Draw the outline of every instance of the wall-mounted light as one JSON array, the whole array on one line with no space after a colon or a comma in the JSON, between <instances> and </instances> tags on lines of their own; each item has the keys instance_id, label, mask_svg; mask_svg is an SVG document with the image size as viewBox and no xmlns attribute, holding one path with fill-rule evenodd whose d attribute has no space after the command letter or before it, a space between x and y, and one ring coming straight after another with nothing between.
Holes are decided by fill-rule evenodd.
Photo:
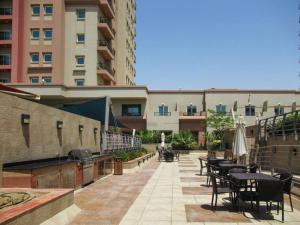
<instances>
[{"instance_id":1,"label":"wall-mounted light","mask_svg":"<svg viewBox=\"0 0 300 225\"><path fill-rule=\"evenodd\" d=\"M26 114L21 114L21 120L22 124L29 124L30 122L30 115Z\"/></svg>"},{"instance_id":2,"label":"wall-mounted light","mask_svg":"<svg viewBox=\"0 0 300 225\"><path fill-rule=\"evenodd\" d=\"M57 129L62 129L63 125L63 121L57 121Z\"/></svg>"},{"instance_id":3,"label":"wall-mounted light","mask_svg":"<svg viewBox=\"0 0 300 225\"><path fill-rule=\"evenodd\" d=\"M98 132L98 128L94 128L94 134L97 134Z\"/></svg>"},{"instance_id":4,"label":"wall-mounted light","mask_svg":"<svg viewBox=\"0 0 300 225\"><path fill-rule=\"evenodd\" d=\"M82 132L84 128L84 126L83 125L79 125L79 131Z\"/></svg>"}]
</instances>

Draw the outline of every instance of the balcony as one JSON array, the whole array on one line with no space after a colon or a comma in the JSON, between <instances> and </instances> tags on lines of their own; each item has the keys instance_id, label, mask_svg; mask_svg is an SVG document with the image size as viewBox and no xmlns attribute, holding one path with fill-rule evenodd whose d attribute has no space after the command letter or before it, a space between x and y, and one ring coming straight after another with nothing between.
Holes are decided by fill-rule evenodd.
<instances>
[{"instance_id":1,"label":"balcony","mask_svg":"<svg viewBox=\"0 0 300 225\"><path fill-rule=\"evenodd\" d=\"M0 55L0 71L7 71L11 70L11 59L9 55Z\"/></svg>"},{"instance_id":2,"label":"balcony","mask_svg":"<svg viewBox=\"0 0 300 225\"><path fill-rule=\"evenodd\" d=\"M205 120L207 115L206 112L198 112L194 113L180 112L179 116L179 120Z\"/></svg>"},{"instance_id":3,"label":"balcony","mask_svg":"<svg viewBox=\"0 0 300 225\"><path fill-rule=\"evenodd\" d=\"M100 4L100 7L103 12L107 17L111 19L114 18L114 12L113 7L112 0L99 0Z\"/></svg>"},{"instance_id":4,"label":"balcony","mask_svg":"<svg viewBox=\"0 0 300 225\"><path fill-rule=\"evenodd\" d=\"M112 48L110 42L109 42L105 40L100 40L98 46L98 50L103 57L104 58L107 60L112 60L114 57Z\"/></svg>"},{"instance_id":5,"label":"balcony","mask_svg":"<svg viewBox=\"0 0 300 225\"><path fill-rule=\"evenodd\" d=\"M171 116L171 112L154 112L154 116Z\"/></svg>"},{"instance_id":6,"label":"balcony","mask_svg":"<svg viewBox=\"0 0 300 225\"><path fill-rule=\"evenodd\" d=\"M0 32L0 45L11 45L12 43L11 36L11 32L1 31Z\"/></svg>"},{"instance_id":7,"label":"balcony","mask_svg":"<svg viewBox=\"0 0 300 225\"><path fill-rule=\"evenodd\" d=\"M103 63L99 63L97 67L97 74L101 76L102 79L106 81L111 81L115 82L115 78L114 80L112 69L108 66Z\"/></svg>"},{"instance_id":8,"label":"balcony","mask_svg":"<svg viewBox=\"0 0 300 225\"><path fill-rule=\"evenodd\" d=\"M0 20L4 21L8 20L12 20L12 8L0 8Z\"/></svg>"},{"instance_id":9,"label":"balcony","mask_svg":"<svg viewBox=\"0 0 300 225\"><path fill-rule=\"evenodd\" d=\"M101 17L100 16L99 21L98 27L103 35L107 38L111 40L112 39L114 39L114 35L112 25L111 19L105 18L106 17Z\"/></svg>"}]
</instances>

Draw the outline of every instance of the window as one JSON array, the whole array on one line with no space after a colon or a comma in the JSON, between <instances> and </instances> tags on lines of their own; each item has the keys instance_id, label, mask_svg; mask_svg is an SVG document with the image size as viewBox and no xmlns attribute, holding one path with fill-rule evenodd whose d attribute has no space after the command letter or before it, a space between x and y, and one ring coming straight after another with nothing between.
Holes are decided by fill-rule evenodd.
<instances>
[{"instance_id":1,"label":"window","mask_svg":"<svg viewBox=\"0 0 300 225\"><path fill-rule=\"evenodd\" d=\"M77 34L77 43L84 43L85 41L85 34Z\"/></svg>"},{"instance_id":2,"label":"window","mask_svg":"<svg viewBox=\"0 0 300 225\"><path fill-rule=\"evenodd\" d=\"M276 116L283 115L284 113L284 107L282 106L277 106L274 108L274 112Z\"/></svg>"},{"instance_id":3,"label":"window","mask_svg":"<svg viewBox=\"0 0 300 225\"><path fill-rule=\"evenodd\" d=\"M45 84L51 84L52 82L52 78L50 77L42 77L42 82Z\"/></svg>"},{"instance_id":4,"label":"window","mask_svg":"<svg viewBox=\"0 0 300 225\"><path fill-rule=\"evenodd\" d=\"M226 112L226 105L218 104L220 105L216 105L216 112L219 113L225 114Z\"/></svg>"},{"instance_id":5,"label":"window","mask_svg":"<svg viewBox=\"0 0 300 225\"><path fill-rule=\"evenodd\" d=\"M0 78L0 83L10 83L10 80L7 78Z\"/></svg>"},{"instance_id":6,"label":"window","mask_svg":"<svg viewBox=\"0 0 300 225\"><path fill-rule=\"evenodd\" d=\"M197 107L193 105L189 105L188 107L187 105L187 114L188 116L192 116L196 114L197 110Z\"/></svg>"},{"instance_id":7,"label":"window","mask_svg":"<svg viewBox=\"0 0 300 225\"><path fill-rule=\"evenodd\" d=\"M248 116L255 116L255 106L250 105L246 105L248 106L245 106L245 115Z\"/></svg>"},{"instance_id":8,"label":"window","mask_svg":"<svg viewBox=\"0 0 300 225\"><path fill-rule=\"evenodd\" d=\"M32 16L40 16L40 5L33 5L31 6L32 12Z\"/></svg>"},{"instance_id":9,"label":"window","mask_svg":"<svg viewBox=\"0 0 300 225\"><path fill-rule=\"evenodd\" d=\"M85 56L76 56L76 66L84 66L85 62Z\"/></svg>"},{"instance_id":10,"label":"window","mask_svg":"<svg viewBox=\"0 0 300 225\"><path fill-rule=\"evenodd\" d=\"M11 40L11 31L0 31L0 40Z\"/></svg>"},{"instance_id":11,"label":"window","mask_svg":"<svg viewBox=\"0 0 300 225\"><path fill-rule=\"evenodd\" d=\"M45 16L52 16L53 12L53 5L44 5L44 8Z\"/></svg>"},{"instance_id":12,"label":"window","mask_svg":"<svg viewBox=\"0 0 300 225\"><path fill-rule=\"evenodd\" d=\"M85 13L85 9L77 9L77 20L82 21L86 20L85 19L85 15L86 17Z\"/></svg>"},{"instance_id":13,"label":"window","mask_svg":"<svg viewBox=\"0 0 300 225\"><path fill-rule=\"evenodd\" d=\"M141 105L139 104L126 104L122 105L122 116L141 116Z\"/></svg>"},{"instance_id":14,"label":"window","mask_svg":"<svg viewBox=\"0 0 300 225\"><path fill-rule=\"evenodd\" d=\"M38 84L39 82L39 77L30 77L30 83L33 84Z\"/></svg>"},{"instance_id":15,"label":"window","mask_svg":"<svg viewBox=\"0 0 300 225\"><path fill-rule=\"evenodd\" d=\"M31 53L31 63L34 64L38 64L39 62L39 53Z\"/></svg>"},{"instance_id":16,"label":"window","mask_svg":"<svg viewBox=\"0 0 300 225\"><path fill-rule=\"evenodd\" d=\"M52 29L44 29L44 39L47 40L52 40Z\"/></svg>"},{"instance_id":17,"label":"window","mask_svg":"<svg viewBox=\"0 0 300 225\"><path fill-rule=\"evenodd\" d=\"M75 82L76 86L84 86L85 80L83 79L75 79Z\"/></svg>"},{"instance_id":18,"label":"window","mask_svg":"<svg viewBox=\"0 0 300 225\"><path fill-rule=\"evenodd\" d=\"M11 63L10 59L10 55L8 54L0 54L0 65L10 65Z\"/></svg>"},{"instance_id":19,"label":"window","mask_svg":"<svg viewBox=\"0 0 300 225\"><path fill-rule=\"evenodd\" d=\"M170 112L168 110L168 106L166 106L162 104L162 105L159 106L159 110L158 115L161 116L169 116L170 114Z\"/></svg>"},{"instance_id":20,"label":"window","mask_svg":"<svg viewBox=\"0 0 300 225\"><path fill-rule=\"evenodd\" d=\"M40 34L40 33L39 29L31 29L31 39L34 40L39 40Z\"/></svg>"},{"instance_id":21,"label":"window","mask_svg":"<svg viewBox=\"0 0 300 225\"><path fill-rule=\"evenodd\" d=\"M52 53L44 53L43 55L45 65L46 64L51 64L52 62Z\"/></svg>"}]
</instances>

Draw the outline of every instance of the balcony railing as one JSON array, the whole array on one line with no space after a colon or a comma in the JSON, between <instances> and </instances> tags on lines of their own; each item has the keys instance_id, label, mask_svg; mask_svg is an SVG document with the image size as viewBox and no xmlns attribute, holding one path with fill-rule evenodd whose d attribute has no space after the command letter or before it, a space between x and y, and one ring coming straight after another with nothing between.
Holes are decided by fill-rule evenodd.
<instances>
[{"instance_id":1,"label":"balcony railing","mask_svg":"<svg viewBox=\"0 0 300 225\"><path fill-rule=\"evenodd\" d=\"M99 46L102 47L107 47L110 51L113 55L113 50L110 42L109 42L105 40L99 40Z\"/></svg>"},{"instance_id":2,"label":"balcony railing","mask_svg":"<svg viewBox=\"0 0 300 225\"><path fill-rule=\"evenodd\" d=\"M284 138L285 139L287 135L291 134L298 138L300 133L300 110L296 110L285 114L272 117L263 119L258 121L258 139L261 140L266 140L270 137L280 136Z\"/></svg>"},{"instance_id":3,"label":"balcony railing","mask_svg":"<svg viewBox=\"0 0 300 225\"><path fill-rule=\"evenodd\" d=\"M108 3L113 11L114 11L114 7L113 6L112 0L108 0Z\"/></svg>"},{"instance_id":4,"label":"balcony railing","mask_svg":"<svg viewBox=\"0 0 300 225\"><path fill-rule=\"evenodd\" d=\"M111 19L104 17L99 17L99 23L102 23L103 25L103 23L108 25L112 31L112 23Z\"/></svg>"},{"instance_id":5,"label":"balcony railing","mask_svg":"<svg viewBox=\"0 0 300 225\"><path fill-rule=\"evenodd\" d=\"M6 15L12 15L12 8L0 8L0 14L1 16Z\"/></svg>"},{"instance_id":6,"label":"balcony railing","mask_svg":"<svg viewBox=\"0 0 300 225\"><path fill-rule=\"evenodd\" d=\"M113 72L111 68L109 68L111 67L101 62L99 62L98 65L98 69L100 69L107 70L112 76L113 74Z\"/></svg>"},{"instance_id":7,"label":"balcony railing","mask_svg":"<svg viewBox=\"0 0 300 225\"><path fill-rule=\"evenodd\" d=\"M0 40L11 40L11 32L1 32L0 30Z\"/></svg>"},{"instance_id":8,"label":"balcony railing","mask_svg":"<svg viewBox=\"0 0 300 225\"><path fill-rule=\"evenodd\" d=\"M171 116L171 112L154 112L154 116Z\"/></svg>"},{"instance_id":9,"label":"balcony railing","mask_svg":"<svg viewBox=\"0 0 300 225\"><path fill-rule=\"evenodd\" d=\"M204 116L207 114L204 112L182 112L181 111L180 116Z\"/></svg>"}]
</instances>

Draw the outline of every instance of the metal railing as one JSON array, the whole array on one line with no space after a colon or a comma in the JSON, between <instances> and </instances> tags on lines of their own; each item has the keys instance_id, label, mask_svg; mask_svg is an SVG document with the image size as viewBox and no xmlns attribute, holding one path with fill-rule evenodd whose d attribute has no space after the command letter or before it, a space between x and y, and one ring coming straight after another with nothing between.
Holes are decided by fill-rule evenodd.
<instances>
[{"instance_id":1,"label":"metal railing","mask_svg":"<svg viewBox=\"0 0 300 225\"><path fill-rule=\"evenodd\" d=\"M267 118L265 119L259 120L258 125L258 140L265 140L265 141L270 137L282 136L284 140L286 139L286 135L294 135L296 141L298 138L300 131L300 109L295 111L276 116Z\"/></svg>"},{"instance_id":2,"label":"metal railing","mask_svg":"<svg viewBox=\"0 0 300 225\"><path fill-rule=\"evenodd\" d=\"M3 15L12 15L12 8L0 8L0 13L1 17Z\"/></svg>"},{"instance_id":3,"label":"metal railing","mask_svg":"<svg viewBox=\"0 0 300 225\"><path fill-rule=\"evenodd\" d=\"M190 112L180 112L180 116L206 116L206 112L200 111L202 112L194 112L196 113Z\"/></svg>"},{"instance_id":4,"label":"metal railing","mask_svg":"<svg viewBox=\"0 0 300 225\"><path fill-rule=\"evenodd\" d=\"M110 28L112 31L112 23L111 19L104 17L99 17L99 23L103 23L107 24Z\"/></svg>"},{"instance_id":5,"label":"metal railing","mask_svg":"<svg viewBox=\"0 0 300 225\"><path fill-rule=\"evenodd\" d=\"M272 173L286 171L290 172L294 174L300 174L300 145L270 145L266 146L257 146L256 148L252 148L250 154L249 159L250 163L256 162L261 170L265 171L269 171Z\"/></svg>"},{"instance_id":6,"label":"metal railing","mask_svg":"<svg viewBox=\"0 0 300 225\"><path fill-rule=\"evenodd\" d=\"M171 116L171 112L154 112L154 116Z\"/></svg>"},{"instance_id":7,"label":"metal railing","mask_svg":"<svg viewBox=\"0 0 300 225\"><path fill-rule=\"evenodd\" d=\"M124 150L122 151L135 150L141 148L142 142L140 138L135 136L134 137L131 135L126 135L115 133L103 132L102 135L102 151L106 152L106 153L110 152L119 151Z\"/></svg>"},{"instance_id":8,"label":"metal railing","mask_svg":"<svg viewBox=\"0 0 300 225\"><path fill-rule=\"evenodd\" d=\"M105 40L99 40L99 46L103 47L107 47L110 51L113 55L113 50L110 42Z\"/></svg>"},{"instance_id":9,"label":"metal railing","mask_svg":"<svg viewBox=\"0 0 300 225\"><path fill-rule=\"evenodd\" d=\"M106 63L99 62L97 68L98 69L102 69L108 71L113 77L113 72L111 68L109 68L111 67L105 64Z\"/></svg>"}]
</instances>

